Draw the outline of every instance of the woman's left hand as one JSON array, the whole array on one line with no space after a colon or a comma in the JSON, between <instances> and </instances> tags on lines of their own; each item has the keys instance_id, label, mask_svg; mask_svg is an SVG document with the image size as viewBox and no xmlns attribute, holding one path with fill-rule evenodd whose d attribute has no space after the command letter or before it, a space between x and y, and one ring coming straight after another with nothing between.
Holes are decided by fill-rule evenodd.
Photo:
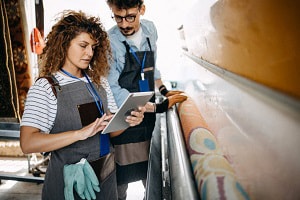
<instances>
[{"instance_id":1,"label":"woman's left hand","mask_svg":"<svg viewBox=\"0 0 300 200\"><path fill-rule=\"evenodd\" d=\"M135 126L140 124L143 120L144 116L144 112L146 111L146 107L144 105L143 107L139 107L137 111L131 111L130 115L126 117L126 122L129 123L130 126Z\"/></svg>"}]
</instances>

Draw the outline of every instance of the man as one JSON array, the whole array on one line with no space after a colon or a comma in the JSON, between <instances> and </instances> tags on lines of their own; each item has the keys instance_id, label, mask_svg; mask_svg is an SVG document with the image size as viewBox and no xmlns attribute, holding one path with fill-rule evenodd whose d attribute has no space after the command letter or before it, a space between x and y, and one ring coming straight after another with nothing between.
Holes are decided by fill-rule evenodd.
<instances>
[{"instance_id":1,"label":"man","mask_svg":"<svg viewBox=\"0 0 300 200\"><path fill-rule=\"evenodd\" d=\"M146 106L149 113L145 113L143 122L135 128L129 128L121 135L112 139L115 148L115 152L117 169L118 195L118 199L126 199L126 191L128 187L128 183L139 180L143 180L144 187L147 174L148 162L150 142L155 124L155 112L161 113L166 111L176 103L184 101L187 97L179 91L168 91L166 87L162 84L159 71L155 68L156 54L156 49L157 33L155 25L150 21L140 18L145 12L145 6L142 0L106 0L112 12L112 16L115 20L117 24L108 31L110 39L113 57L113 61L108 78L109 83L117 103L119 107L130 92L154 91L156 85L162 94L167 97L162 103L155 104L155 95Z\"/></svg>"}]
</instances>

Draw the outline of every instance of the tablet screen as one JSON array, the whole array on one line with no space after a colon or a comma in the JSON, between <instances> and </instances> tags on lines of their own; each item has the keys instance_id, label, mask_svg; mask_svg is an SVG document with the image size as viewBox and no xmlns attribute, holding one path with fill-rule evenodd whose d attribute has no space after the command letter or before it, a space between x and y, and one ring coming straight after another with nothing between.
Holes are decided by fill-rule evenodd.
<instances>
[{"instance_id":1,"label":"tablet screen","mask_svg":"<svg viewBox=\"0 0 300 200\"><path fill-rule=\"evenodd\" d=\"M136 109L140 106L144 106L151 98L154 94L153 90L150 92L143 92L129 93L129 94L123 103L105 128L102 132L102 134L104 134L108 133L125 129L129 127L129 125L125 120L132 110Z\"/></svg>"}]
</instances>

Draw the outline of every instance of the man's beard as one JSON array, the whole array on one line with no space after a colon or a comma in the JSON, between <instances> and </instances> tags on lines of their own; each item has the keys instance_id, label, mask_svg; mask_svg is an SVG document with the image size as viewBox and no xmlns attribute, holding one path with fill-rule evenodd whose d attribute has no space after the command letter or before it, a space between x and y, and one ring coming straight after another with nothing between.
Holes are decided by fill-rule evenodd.
<instances>
[{"instance_id":1,"label":"man's beard","mask_svg":"<svg viewBox=\"0 0 300 200\"><path fill-rule=\"evenodd\" d=\"M134 28L133 27L129 27L123 28L120 27L120 29L123 35L126 36L130 36L134 34L135 32ZM129 34L127 32L131 31L132 29L133 31L133 32Z\"/></svg>"}]
</instances>

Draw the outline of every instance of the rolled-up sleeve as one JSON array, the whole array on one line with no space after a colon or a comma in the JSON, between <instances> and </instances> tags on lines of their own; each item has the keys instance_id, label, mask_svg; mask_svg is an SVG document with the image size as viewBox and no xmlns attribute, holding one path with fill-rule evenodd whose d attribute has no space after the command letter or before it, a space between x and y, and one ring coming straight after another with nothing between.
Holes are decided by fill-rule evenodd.
<instances>
[{"instance_id":1,"label":"rolled-up sleeve","mask_svg":"<svg viewBox=\"0 0 300 200\"><path fill-rule=\"evenodd\" d=\"M119 63L118 58L120 54L119 51L120 51L118 46L115 44L111 42L112 49L114 49L113 54L113 58L111 63L110 64L110 70L107 78L112 92L114 96L118 107L120 107L120 106L126 98L128 96L129 92L127 89L121 87L119 84L118 80L122 71L124 67L124 63ZM110 36L113 38L115 36ZM110 40L113 41L112 39Z\"/></svg>"},{"instance_id":2,"label":"rolled-up sleeve","mask_svg":"<svg viewBox=\"0 0 300 200\"><path fill-rule=\"evenodd\" d=\"M120 106L126 98L128 96L129 92L127 89L123 88L121 88L118 82L118 79L120 75L120 73L115 67L111 66L111 69L108 76L108 81L111 88L111 90L115 98L116 102L119 108Z\"/></svg>"}]
</instances>

